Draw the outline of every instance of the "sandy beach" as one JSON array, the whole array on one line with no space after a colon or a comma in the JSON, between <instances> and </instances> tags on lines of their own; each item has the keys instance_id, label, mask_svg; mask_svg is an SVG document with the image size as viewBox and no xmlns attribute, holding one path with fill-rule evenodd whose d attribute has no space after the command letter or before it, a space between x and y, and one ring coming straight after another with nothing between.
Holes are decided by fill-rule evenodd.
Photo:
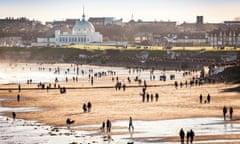
<instances>
[{"instance_id":1,"label":"sandy beach","mask_svg":"<svg viewBox=\"0 0 240 144\"><path fill-rule=\"evenodd\" d=\"M3 106L10 107L39 107L44 109L42 111L38 111L23 113L17 113L17 118L28 120L36 120L47 125L56 126L66 126L66 119L69 118L75 120L75 123L71 126L94 125L99 125L98 127L74 128L76 130L85 130L94 131L98 130L102 122L108 119L114 122L122 120L128 120L130 116L135 120L153 121L160 120L178 119L185 118L193 118L222 117L222 109L224 105L229 109L230 105L234 108L233 121L238 124L240 115L239 97L239 93L234 91L230 92L225 92L224 90L236 87L239 85L237 84L219 83L211 84L206 84L199 86L175 88L173 84L175 80L168 80L165 82L157 80L152 81L148 80L146 81L148 86L146 92L152 94L159 93L159 98L157 102L154 97L153 101L149 100L149 102L142 102L142 96L139 94L142 93L143 83L140 86L138 82L133 81L130 83L127 82L127 75L119 75L119 79L126 84L126 90L117 90L114 88L116 81L111 81L112 76L109 76L93 79L98 81L91 85L87 78L80 79L78 83L71 80L67 82L59 82L60 85L66 87L66 93L60 94L59 89L38 89L36 84L21 84L21 92L18 91L18 85L16 84L0 85L0 88L6 88L6 90L0 90L0 98L8 99L2 103ZM227 139L240 139L240 134L228 135L218 135L200 136L196 134L195 140L214 140L226 138ZM155 138L156 142L164 141L175 142L179 142L178 131L175 136L167 137L160 139ZM92 103L91 111L84 113L82 108L83 104L88 102ZM199 73L193 73L193 75L177 80L178 82L188 80ZM211 95L211 99L210 103L204 103L209 93ZM199 103L199 95L203 94L203 103ZM16 98L17 94L21 94L21 100L18 102ZM127 124L124 128L123 134L128 133ZM6 113L6 116L11 117L11 113ZM120 127L113 125L113 130ZM136 139L144 141L144 138L136 138ZM237 140L230 143L239 143ZM177 126L181 129L181 123ZM112 134L121 134L112 132ZM218 144L223 142L214 142ZM229 113L227 113L227 117L229 117ZM148 138L145 138L146 143ZM135 132L137 133L137 127Z\"/></svg>"}]
</instances>

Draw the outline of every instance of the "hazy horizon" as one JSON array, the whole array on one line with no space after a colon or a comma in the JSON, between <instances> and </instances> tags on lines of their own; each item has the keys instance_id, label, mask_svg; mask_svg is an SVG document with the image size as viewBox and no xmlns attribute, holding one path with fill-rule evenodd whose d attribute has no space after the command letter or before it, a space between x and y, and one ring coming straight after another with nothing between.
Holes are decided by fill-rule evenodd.
<instances>
[{"instance_id":1,"label":"hazy horizon","mask_svg":"<svg viewBox=\"0 0 240 144\"><path fill-rule=\"evenodd\" d=\"M81 18L83 13L83 5L85 9L86 18L93 17L114 17L118 19L122 18L124 22L131 20L133 14L134 21L140 19L146 21L175 21L179 23L185 22L196 22L196 16L204 16L204 22L208 23L222 22L228 20L233 20L240 17L240 1L236 0L227 0L229 1L221 0L180 0L182 1L176 0L150 0L146 1L140 0L131 0L129 1L125 0L117 1L103 0L99 1L93 0L40 0L42 1L34 0L10 0L6 1L4 0L0 0L0 10L1 8L0 18L12 17L16 18L21 17L38 20L42 22L58 20L62 20L74 18L74 19Z\"/></svg>"}]
</instances>

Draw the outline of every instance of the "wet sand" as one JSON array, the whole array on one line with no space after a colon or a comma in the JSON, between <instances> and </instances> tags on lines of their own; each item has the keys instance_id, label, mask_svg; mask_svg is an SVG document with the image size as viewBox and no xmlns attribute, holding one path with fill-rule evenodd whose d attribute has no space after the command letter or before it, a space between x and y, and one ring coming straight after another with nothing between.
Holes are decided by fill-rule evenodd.
<instances>
[{"instance_id":1,"label":"wet sand","mask_svg":"<svg viewBox=\"0 0 240 144\"><path fill-rule=\"evenodd\" d=\"M113 87L116 83L111 81L111 77L104 77L102 82L94 83L93 87L87 80L77 83L69 81L68 83L62 81L60 84L66 87L68 91L64 94L60 94L59 89L55 89L43 90L39 89L25 90L21 90L21 102L16 102L16 96L19 90L0 90L0 98L6 98L10 99L3 102L2 106L15 107L39 107L44 108L44 111L21 113L17 113L17 118L29 120L36 120L47 125L58 126L66 126L65 122L68 117L76 121L73 126L97 124L100 128L102 122L108 119L112 121L123 120L128 120L129 116L133 116L133 120L147 120L151 121L158 120L182 118L205 117L222 117L222 109L225 104L228 109L231 105L234 109L234 118L237 123L240 115L239 97L239 93L235 92L223 92L224 89L229 88L236 87L236 84L205 84L201 86L197 86L190 88L184 88L186 87L176 89L173 85L174 81L169 81L165 82L161 81L147 81L147 85L155 85L152 87L148 87L146 91L150 94L160 93L158 102L154 101L146 102L143 103L140 94L142 91L142 85L140 86L135 82L127 83L126 76L119 77L127 84L126 92L122 90L116 91ZM196 140L206 139L207 140L222 139L223 135L213 135L211 136L197 136ZM203 100L205 100L208 93L211 95L211 100L210 104L199 104L199 95L203 94ZM82 105L90 101L92 104L92 108L90 113L83 113ZM178 137L171 137L160 141L179 141ZM30 85L22 85L22 88L37 88L36 84L32 84ZM9 87L17 89L17 85L1 85L0 87L3 88ZM234 139L239 139L239 135L230 135L229 138ZM7 116L11 117L11 113L6 113ZM127 126L124 133L128 133ZM181 128L181 124L179 123L179 128ZM99 77L98 81L102 81ZM103 87L108 86L108 89ZM102 87L100 88L93 88L95 87ZM86 130L92 130L90 128Z\"/></svg>"}]
</instances>

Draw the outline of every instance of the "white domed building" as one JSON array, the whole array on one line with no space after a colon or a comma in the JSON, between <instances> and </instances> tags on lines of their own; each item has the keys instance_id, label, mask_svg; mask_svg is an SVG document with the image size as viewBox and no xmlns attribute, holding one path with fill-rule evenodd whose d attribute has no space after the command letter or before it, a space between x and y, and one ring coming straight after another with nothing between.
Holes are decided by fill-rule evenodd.
<instances>
[{"instance_id":1,"label":"white domed building","mask_svg":"<svg viewBox=\"0 0 240 144\"><path fill-rule=\"evenodd\" d=\"M98 33L100 32L95 32L95 29L93 25L89 22L85 20L85 16L84 13L81 21L76 21L76 22L72 30L72 32L73 33L69 34L66 32L61 33L60 30L55 31L55 44L58 46L67 45L71 45L84 44L97 43L102 42L102 34Z\"/></svg>"}]
</instances>

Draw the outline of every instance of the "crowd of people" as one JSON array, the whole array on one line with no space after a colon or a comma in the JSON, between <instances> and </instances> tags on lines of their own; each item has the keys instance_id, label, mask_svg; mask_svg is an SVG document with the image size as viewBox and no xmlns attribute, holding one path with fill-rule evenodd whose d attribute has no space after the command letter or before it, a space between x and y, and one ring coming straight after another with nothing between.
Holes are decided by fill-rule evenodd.
<instances>
[{"instance_id":1,"label":"crowd of people","mask_svg":"<svg viewBox=\"0 0 240 144\"><path fill-rule=\"evenodd\" d=\"M147 92L148 85L147 84L146 80L144 80L142 91L140 94L142 98L142 102L151 102L156 101L157 103L159 99L159 95L156 91L156 94ZM179 82L175 81L174 84L176 88L176 89L186 87L199 86L202 84L201 80L195 77L194 77L188 82L186 79L185 83L181 81L182 82ZM179 133L180 138L182 144L185 142L185 135L186 137L186 143L193 143L195 134L193 130L192 129L188 131L187 130L186 134L182 128ZM112 124L110 120L109 119L105 122L103 122L101 127L101 131L105 133L105 132L109 135L111 134ZM210 94L208 94L205 99L202 94L200 94L199 99L200 104L205 103L206 103L210 104L211 100L211 98ZM125 92L126 86L127 85L121 83L118 79L118 77L116 77L116 81L117 81L115 86L116 90L121 90L121 87ZM89 112L91 112L92 104L91 102L87 102L89 103L84 103L82 107L84 113ZM91 76L90 77L89 76L91 85L93 85L94 79L94 77L98 77L105 76L105 73L98 73ZM133 132L134 130L133 122L132 117L129 117L129 123L128 128L129 132ZM224 106L223 109L223 115L225 121L227 116L228 110L226 106ZM19 94L17 94L17 101L20 102L20 99L21 85L18 85L18 88ZM233 107L229 107L229 116L232 121L233 111ZM69 126L69 125L74 123L75 121L68 118L65 123ZM66 88L64 87L60 87L59 85L60 93L64 93L66 92ZM153 71L150 75L150 80L155 80L155 75L153 75ZM12 112L12 116L15 121L16 116L16 112ZM73 77L73 82L78 80L78 78ZM136 70L138 74L139 73L143 70ZM130 84L131 80L128 76L128 81ZM66 74L70 72L69 68L66 72ZM44 84L41 84L41 87L45 87ZM68 78L66 76L66 82L68 82ZM55 81L56 82L58 82L57 77ZM131 73L135 73L135 69L134 72L128 72ZM57 74L59 71L61 70L57 70ZM137 80L139 81L138 77ZM50 88L51 86L48 85Z\"/></svg>"}]
</instances>

